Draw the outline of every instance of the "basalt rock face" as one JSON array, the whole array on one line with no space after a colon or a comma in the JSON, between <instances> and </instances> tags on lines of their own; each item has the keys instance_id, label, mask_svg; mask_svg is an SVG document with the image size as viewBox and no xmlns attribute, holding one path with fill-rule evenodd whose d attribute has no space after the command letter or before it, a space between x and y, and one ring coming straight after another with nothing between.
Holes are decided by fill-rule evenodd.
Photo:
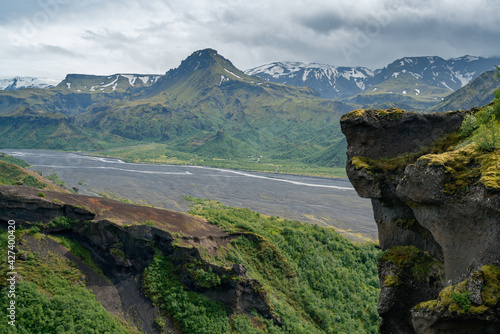
<instances>
[{"instance_id":1,"label":"basalt rock face","mask_svg":"<svg viewBox=\"0 0 500 334\"><path fill-rule=\"evenodd\" d=\"M168 257L179 271L180 280L187 288L224 303L234 312L244 313L254 309L267 319L271 319L275 324L280 325L280 321L271 310L268 298L260 282L249 277L245 266L234 264L231 269L211 263L202 253L201 249L211 254L215 254L218 248L226 245L236 238L243 236L249 239L258 238L254 234L238 233L228 234L200 218L177 212L123 203L107 199L48 191L22 186L0 186L0 222L15 220L17 227L29 228L40 225L41 232L47 235L54 234L66 236L77 241L91 252L94 259L108 279L118 291L122 302L122 306L112 305L127 314L136 314L129 320L146 333L158 333L152 322L159 310L154 309L141 290L141 280L145 269L152 261L157 251ZM209 270L221 279L217 285L205 285L193 276L193 269ZM71 225L50 225L53 220L62 216L72 220Z\"/></svg>"},{"instance_id":2,"label":"basalt rock face","mask_svg":"<svg viewBox=\"0 0 500 334\"><path fill-rule=\"evenodd\" d=\"M378 226L380 246L385 252L379 260L379 275L382 288L378 308L382 321L380 327L382 333L493 333L499 330L499 289L500 270L496 270L500 261L500 191L484 185L481 181L481 165L466 155L471 151L455 149L460 138L457 133L467 112L460 111L437 114L420 114L391 109L387 110L357 110L342 116L341 126L348 143L347 174L360 196L372 199L374 216ZM475 278L484 276L486 271L489 278L487 283L472 284Z\"/></svg>"}]
</instances>

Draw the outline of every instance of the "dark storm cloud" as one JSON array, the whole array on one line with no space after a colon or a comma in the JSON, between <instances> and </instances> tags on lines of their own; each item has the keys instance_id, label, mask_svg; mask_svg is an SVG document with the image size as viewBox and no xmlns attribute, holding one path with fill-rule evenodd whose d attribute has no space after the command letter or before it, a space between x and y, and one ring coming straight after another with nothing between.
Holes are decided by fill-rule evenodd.
<instances>
[{"instance_id":1,"label":"dark storm cloud","mask_svg":"<svg viewBox=\"0 0 500 334\"><path fill-rule=\"evenodd\" d=\"M346 20L337 13L333 12L316 15L301 19L301 23L306 27L310 28L319 33L328 34L333 31L350 26L352 26L352 22L346 22Z\"/></svg>"}]
</instances>

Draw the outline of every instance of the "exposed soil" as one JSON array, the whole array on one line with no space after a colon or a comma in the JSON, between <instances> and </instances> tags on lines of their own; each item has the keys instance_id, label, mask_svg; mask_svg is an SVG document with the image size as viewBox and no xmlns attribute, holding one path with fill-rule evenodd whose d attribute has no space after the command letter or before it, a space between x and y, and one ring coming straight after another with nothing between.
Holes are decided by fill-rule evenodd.
<instances>
[{"instance_id":1,"label":"exposed soil","mask_svg":"<svg viewBox=\"0 0 500 334\"><path fill-rule=\"evenodd\" d=\"M143 224L149 222L154 223L155 226L171 233L182 233L187 236L196 237L202 237L206 236L221 237L227 236L227 233L223 232L216 226L209 224L205 219L187 214L168 210L125 203L110 199L66 193L50 191L41 191L38 189L22 186L0 186L0 192L6 197L19 199L23 201L44 201L50 203L62 205L78 206L96 215L94 220L109 220L119 225L124 225ZM40 192L46 196L41 198Z\"/></svg>"}]
</instances>

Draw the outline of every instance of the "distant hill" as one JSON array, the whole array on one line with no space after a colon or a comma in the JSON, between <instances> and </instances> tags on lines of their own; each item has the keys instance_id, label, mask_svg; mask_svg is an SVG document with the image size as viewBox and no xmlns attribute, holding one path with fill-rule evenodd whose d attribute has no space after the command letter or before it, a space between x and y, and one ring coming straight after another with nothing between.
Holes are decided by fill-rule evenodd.
<instances>
[{"instance_id":1,"label":"distant hill","mask_svg":"<svg viewBox=\"0 0 500 334\"><path fill-rule=\"evenodd\" d=\"M480 107L492 102L494 98L494 91L500 88L500 77L497 76L498 71L494 70L492 71L485 72L465 86L445 98L442 102L428 110L431 112L441 112L460 109L465 110L475 107Z\"/></svg>"},{"instance_id":2,"label":"distant hill","mask_svg":"<svg viewBox=\"0 0 500 334\"><path fill-rule=\"evenodd\" d=\"M500 64L500 57L489 58L466 56L446 60L435 56L428 57L407 57L396 60L382 69L372 70L365 67L339 67L328 65L295 63L291 62L277 62L250 69L244 73L258 76L268 81L308 87L317 91L322 97L342 100L360 107L372 107L381 108L392 106L408 109L424 110L442 101L446 96L459 89L484 72L494 69L494 65Z\"/></svg>"},{"instance_id":3,"label":"distant hill","mask_svg":"<svg viewBox=\"0 0 500 334\"><path fill-rule=\"evenodd\" d=\"M80 93L85 92L124 92L133 87L137 88L144 87L148 87L154 84L162 75L140 74L116 74L108 76L85 75L77 74L68 74L64 80L57 86L58 89L63 90L67 89L67 90Z\"/></svg>"}]
</instances>

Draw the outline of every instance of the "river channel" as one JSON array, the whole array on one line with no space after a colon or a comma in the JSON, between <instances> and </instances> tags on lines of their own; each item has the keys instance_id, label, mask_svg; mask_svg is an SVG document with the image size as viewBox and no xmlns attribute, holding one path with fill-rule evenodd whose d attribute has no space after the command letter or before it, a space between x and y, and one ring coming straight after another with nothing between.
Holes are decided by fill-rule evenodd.
<instances>
[{"instance_id":1,"label":"river channel","mask_svg":"<svg viewBox=\"0 0 500 334\"><path fill-rule=\"evenodd\" d=\"M67 188L77 188L80 195L94 195L103 194L120 199L128 199L136 203L143 203L172 210L185 211L189 210L189 202L185 199L186 195L217 200L228 206L248 208L266 215L272 215L331 227L353 240L377 240L377 232L370 201L359 197L348 179L335 179L279 174L271 174L196 166L186 166L128 163L118 159L95 157L80 154L43 150L19 150L8 149L0 151L26 161L32 165L31 169L42 173L46 176L56 172Z\"/></svg>"}]
</instances>

